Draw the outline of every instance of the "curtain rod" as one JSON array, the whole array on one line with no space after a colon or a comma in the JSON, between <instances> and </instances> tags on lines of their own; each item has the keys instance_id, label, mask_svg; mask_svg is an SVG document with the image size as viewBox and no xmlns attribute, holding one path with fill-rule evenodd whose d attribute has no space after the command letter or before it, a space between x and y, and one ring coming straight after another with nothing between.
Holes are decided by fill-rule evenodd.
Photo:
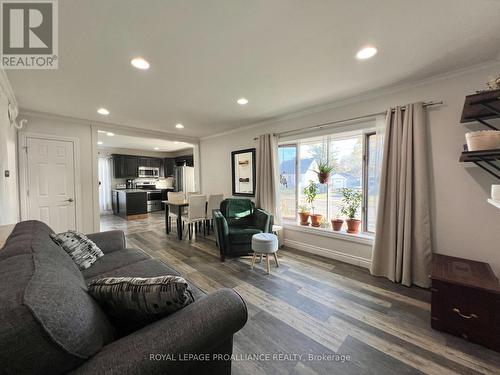
<instances>
[{"instance_id":1,"label":"curtain rod","mask_svg":"<svg viewBox=\"0 0 500 375\"><path fill-rule=\"evenodd\" d=\"M304 132L311 130L321 129L347 122L355 121L382 115L387 113L387 110L381 112L345 119L336 121L319 124L300 129L293 130L281 132L274 134L279 137L285 135ZM423 105L424 108L443 104L443 101L431 101L427 102L424 102ZM406 106L401 106L401 110L406 110ZM391 108L391 111L394 112L396 108ZM255 136L254 140L258 140L259 138Z\"/></svg>"}]
</instances>

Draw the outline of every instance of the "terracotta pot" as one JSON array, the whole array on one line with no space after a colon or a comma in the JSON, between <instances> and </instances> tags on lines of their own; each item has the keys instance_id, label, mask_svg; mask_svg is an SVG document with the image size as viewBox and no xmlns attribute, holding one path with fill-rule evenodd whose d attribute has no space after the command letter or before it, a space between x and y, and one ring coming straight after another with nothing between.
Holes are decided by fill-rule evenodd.
<instances>
[{"instance_id":1,"label":"terracotta pot","mask_svg":"<svg viewBox=\"0 0 500 375\"><path fill-rule=\"evenodd\" d=\"M353 219L348 219L346 220L347 226L347 232L350 233L358 233L359 229L359 226L361 222L361 220Z\"/></svg>"},{"instance_id":2,"label":"terracotta pot","mask_svg":"<svg viewBox=\"0 0 500 375\"><path fill-rule=\"evenodd\" d=\"M309 225L309 212L299 212L300 220L300 224L303 225Z\"/></svg>"},{"instance_id":3,"label":"terracotta pot","mask_svg":"<svg viewBox=\"0 0 500 375\"><path fill-rule=\"evenodd\" d=\"M344 221L340 219L334 219L332 220L331 221L332 227L334 231L340 231L343 225L343 223Z\"/></svg>"},{"instance_id":4,"label":"terracotta pot","mask_svg":"<svg viewBox=\"0 0 500 375\"><path fill-rule=\"evenodd\" d=\"M311 226L316 227L320 227L320 222L323 215L319 214L312 214L311 216L310 214L311 222Z\"/></svg>"},{"instance_id":5,"label":"terracotta pot","mask_svg":"<svg viewBox=\"0 0 500 375\"><path fill-rule=\"evenodd\" d=\"M328 182L329 177L329 173L318 173L318 180L320 184L324 184Z\"/></svg>"}]
</instances>

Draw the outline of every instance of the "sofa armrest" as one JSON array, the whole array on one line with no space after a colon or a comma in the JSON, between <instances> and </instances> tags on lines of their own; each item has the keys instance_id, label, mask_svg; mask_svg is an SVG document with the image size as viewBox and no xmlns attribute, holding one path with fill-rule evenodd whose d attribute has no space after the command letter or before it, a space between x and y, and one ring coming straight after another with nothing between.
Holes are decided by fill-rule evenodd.
<instances>
[{"instance_id":1,"label":"sofa armrest","mask_svg":"<svg viewBox=\"0 0 500 375\"><path fill-rule=\"evenodd\" d=\"M264 232L270 232L272 231L273 219L273 215L270 214L264 210L260 209L255 209L253 216L254 216L254 226Z\"/></svg>"},{"instance_id":2,"label":"sofa armrest","mask_svg":"<svg viewBox=\"0 0 500 375\"><path fill-rule=\"evenodd\" d=\"M105 346L102 350L74 371L75 374L95 374L99 373L114 374L132 373L137 374L163 374L186 373L189 368L196 366L199 362L183 360L190 354L214 353L219 346L227 347L226 342L239 330L244 326L247 320L247 310L243 299L234 291L230 289L221 289L196 301L175 313Z\"/></svg>"},{"instance_id":3,"label":"sofa armrest","mask_svg":"<svg viewBox=\"0 0 500 375\"><path fill-rule=\"evenodd\" d=\"M105 254L124 249L126 246L125 236L122 230L113 230L112 231L108 231L90 234L86 236L95 243Z\"/></svg>"}]
</instances>

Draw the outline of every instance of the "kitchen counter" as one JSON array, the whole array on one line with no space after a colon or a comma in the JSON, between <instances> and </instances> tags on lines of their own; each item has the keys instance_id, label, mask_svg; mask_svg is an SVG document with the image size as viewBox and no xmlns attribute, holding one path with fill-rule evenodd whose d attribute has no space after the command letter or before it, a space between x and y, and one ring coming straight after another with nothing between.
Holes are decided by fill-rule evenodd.
<instances>
[{"instance_id":1,"label":"kitchen counter","mask_svg":"<svg viewBox=\"0 0 500 375\"><path fill-rule=\"evenodd\" d=\"M146 193L147 191L148 190L138 189L113 189L113 192L129 193Z\"/></svg>"}]
</instances>

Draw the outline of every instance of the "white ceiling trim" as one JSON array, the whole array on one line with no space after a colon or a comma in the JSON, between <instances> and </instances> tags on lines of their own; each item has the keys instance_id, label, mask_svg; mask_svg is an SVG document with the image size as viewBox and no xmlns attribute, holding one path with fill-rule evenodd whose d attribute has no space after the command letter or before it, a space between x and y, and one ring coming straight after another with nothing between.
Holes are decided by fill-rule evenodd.
<instances>
[{"instance_id":1,"label":"white ceiling trim","mask_svg":"<svg viewBox=\"0 0 500 375\"><path fill-rule=\"evenodd\" d=\"M191 137L157 130L153 130L112 123L102 122L62 115L44 112L29 110L30 109L20 108L20 116L25 116L51 120L62 121L75 124L90 126L97 129L112 131L120 134L141 137L151 137L151 136L174 141L186 142L193 144L199 144L199 138Z\"/></svg>"},{"instance_id":2,"label":"white ceiling trim","mask_svg":"<svg viewBox=\"0 0 500 375\"><path fill-rule=\"evenodd\" d=\"M484 69L497 66L500 68L500 54L497 59L491 60L480 64L476 64L471 66L432 76L416 81L396 84L366 91L356 95L334 101L327 104L312 107L267 120L259 122L227 131L214 134L200 138L201 141L236 133L271 124L283 121L303 117L312 114L320 113L329 110L365 101L381 96L395 93L423 85L434 81L438 81L460 76Z\"/></svg>"}]
</instances>

